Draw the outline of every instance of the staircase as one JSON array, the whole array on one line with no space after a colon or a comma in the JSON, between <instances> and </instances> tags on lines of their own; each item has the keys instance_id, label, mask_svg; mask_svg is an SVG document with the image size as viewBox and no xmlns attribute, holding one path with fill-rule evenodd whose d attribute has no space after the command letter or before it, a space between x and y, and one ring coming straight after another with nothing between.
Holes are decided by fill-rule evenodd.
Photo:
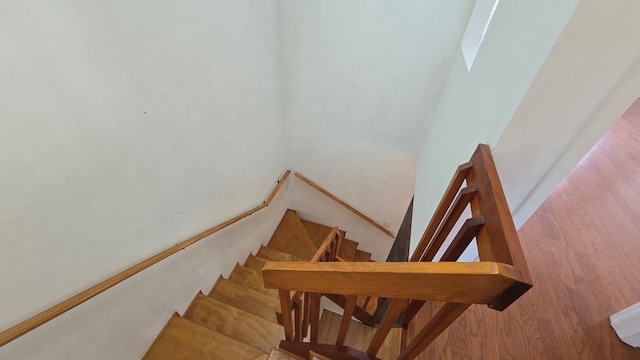
<instances>
[{"instance_id":1,"label":"staircase","mask_svg":"<svg viewBox=\"0 0 640 360\"><path fill-rule=\"evenodd\" d=\"M238 264L227 279L219 278L208 294L198 293L182 316L174 313L145 355L144 359L248 359L413 360L472 305L484 305L502 312L534 286L488 144L479 144L469 161L458 166L443 196L408 262L372 262L370 254L358 249L358 243L345 238L345 231L301 220L293 210L287 211L266 247L247 257L243 265ZM103 292L156 263L268 206L290 172L286 173L264 203L140 262L115 275L0 333L0 347ZM329 298L342 308L342 317L321 311L321 297ZM306 179L305 181L388 234L389 232L355 209ZM412 320L426 303L439 306L427 322ZM479 261L468 263L458 261L463 252L473 244L477 247ZM418 327L412 339L403 336L410 323Z\"/></svg>"},{"instance_id":2,"label":"staircase","mask_svg":"<svg viewBox=\"0 0 640 360\"><path fill-rule=\"evenodd\" d=\"M503 311L532 288L532 280L489 148L481 143L468 162L458 167L409 261L381 263L370 261L370 255L358 249L358 244L345 238L344 231L300 220L294 211L288 209L267 246L247 258L244 265L237 265L227 280L219 278L208 296L199 292L182 317L175 313L146 354L144 359L302 359L337 360L414 359L438 336L473 304L485 305L494 310ZM426 324L421 325L413 339L402 339L401 328L406 329L426 302L441 305ZM480 261L470 263L456 262L475 238ZM320 317L322 295L328 298L343 308L342 317L326 312ZM470 210L471 217L464 219L466 209ZM381 315L381 321L375 322L376 315ZM378 307L379 297L385 305ZM362 322L352 321L354 316Z\"/></svg>"},{"instance_id":3,"label":"staircase","mask_svg":"<svg viewBox=\"0 0 640 360\"><path fill-rule=\"evenodd\" d=\"M235 267L228 279L219 278L208 294L198 293L182 316L174 313L143 358L148 360L165 359L233 359L244 360L261 359L282 360L303 358L276 347L284 337L284 329L279 323L280 302L278 290L265 289L262 269L266 261L290 262L309 261L331 232L333 228L300 219L294 210L288 209L266 247L261 247L256 255L249 255L243 264ZM337 258L341 261L370 261L371 254L358 249L358 243L345 238L345 231L340 231L342 246L338 249ZM323 336L328 338L335 335L330 329L336 317L327 312L322 316ZM376 306L368 305L372 315ZM361 297L360 304L364 306L365 297ZM363 324L365 337L369 331ZM399 351L399 341L395 356ZM372 305L378 301L369 301Z\"/></svg>"}]
</instances>

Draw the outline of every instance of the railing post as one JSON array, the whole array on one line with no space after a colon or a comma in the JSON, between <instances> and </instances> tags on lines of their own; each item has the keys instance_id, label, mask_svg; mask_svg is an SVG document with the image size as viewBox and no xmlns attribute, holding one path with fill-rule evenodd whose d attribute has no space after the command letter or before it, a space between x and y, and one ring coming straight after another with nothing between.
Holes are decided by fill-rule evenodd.
<instances>
[{"instance_id":1,"label":"railing post","mask_svg":"<svg viewBox=\"0 0 640 360\"><path fill-rule=\"evenodd\" d=\"M292 300L293 311L294 313L295 337L295 341L302 341L303 337L302 335L303 331L302 309L300 301L297 297Z\"/></svg>"},{"instance_id":2,"label":"railing post","mask_svg":"<svg viewBox=\"0 0 640 360\"><path fill-rule=\"evenodd\" d=\"M336 261L336 257L337 257L342 246L343 240L344 240L344 236L338 229L337 234L337 239L335 249L333 256L332 261Z\"/></svg>"},{"instance_id":3,"label":"railing post","mask_svg":"<svg viewBox=\"0 0 640 360\"><path fill-rule=\"evenodd\" d=\"M318 332L320 309L320 294L316 293L306 293L309 297L310 305L310 313L309 317L310 329L310 341L313 345L318 342Z\"/></svg>"},{"instance_id":4,"label":"railing post","mask_svg":"<svg viewBox=\"0 0 640 360\"><path fill-rule=\"evenodd\" d=\"M285 339L288 341L292 341L294 336L294 331L292 315L292 307L290 297L290 292L287 290L279 290L279 294L282 313L282 319L285 335Z\"/></svg>"},{"instance_id":5,"label":"railing post","mask_svg":"<svg viewBox=\"0 0 640 360\"><path fill-rule=\"evenodd\" d=\"M382 322L379 327L374 336L367 351L367 355L375 357L395 322L407 304L409 300L399 299L393 299Z\"/></svg>"},{"instance_id":6,"label":"railing post","mask_svg":"<svg viewBox=\"0 0 640 360\"><path fill-rule=\"evenodd\" d=\"M310 302L309 293L303 293L302 297L303 305L303 321L302 334L302 338L306 338L308 334L309 330L310 308Z\"/></svg>"},{"instance_id":7,"label":"railing post","mask_svg":"<svg viewBox=\"0 0 640 360\"><path fill-rule=\"evenodd\" d=\"M352 296L348 296L346 302L339 330L337 337L336 344L341 346L343 345L351 322L351 318L353 314L356 304L358 296L353 295Z\"/></svg>"}]
</instances>

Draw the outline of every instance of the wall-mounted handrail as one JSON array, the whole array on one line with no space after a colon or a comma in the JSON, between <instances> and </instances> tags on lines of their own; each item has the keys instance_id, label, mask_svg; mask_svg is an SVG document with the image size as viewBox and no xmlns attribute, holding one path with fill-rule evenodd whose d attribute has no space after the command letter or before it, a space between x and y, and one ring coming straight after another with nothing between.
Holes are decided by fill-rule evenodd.
<instances>
[{"instance_id":1,"label":"wall-mounted handrail","mask_svg":"<svg viewBox=\"0 0 640 360\"><path fill-rule=\"evenodd\" d=\"M0 333L0 346L4 345L68 311L127 279L176 253L215 233L269 206L272 201L279 191L290 174L290 170L287 170L278 182L276 186L263 203L243 213L183 241L118 273L78 294L73 296L50 308Z\"/></svg>"},{"instance_id":2,"label":"wall-mounted handrail","mask_svg":"<svg viewBox=\"0 0 640 360\"><path fill-rule=\"evenodd\" d=\"M356 209L347 203L331 193L314 182L304 176L296 171L295 176L299 178L306 183L344 207L360 217L392 238L395 238L395 234L387 229L383 226Z\"/></svg>"}]
</instances>

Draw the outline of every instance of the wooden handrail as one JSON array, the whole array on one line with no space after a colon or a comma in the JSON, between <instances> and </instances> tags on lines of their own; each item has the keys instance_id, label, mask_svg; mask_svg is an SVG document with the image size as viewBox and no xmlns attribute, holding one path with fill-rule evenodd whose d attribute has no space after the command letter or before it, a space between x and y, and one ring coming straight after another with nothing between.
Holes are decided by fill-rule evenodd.
<instances>
[{"instance_id":1,"label":"wooden handrail","mask_svg":"<svg viewBox=\"0 0 640 360\"><path fill-rule=\"evenodd\" d=\"M287 170L279 180L277 185L262 204L255 207L243 213L187 239L153 256L142 261L70 298L0 333L0 346L4 345L68 311L125 280L174 254L215 233L269 206L271 202L277 194L290 174L290 170Z\"/></svg>"},{"instance_id":2,"label":"wooden handrail","mask_svg":"<svg viewBox=\"0 0 640 360\"><path fill-rule=\"evenodd\" d=\"M414 251L410 261L419 261L427 247L430 241L449 208L449 205L453 202L458 190L464 182L472 167L471 161L458 166L454 175L445 191L444 195L438 205L435 212L425 230L418 245Z\"/></svg>"},{"instance_id":3,"label":"wooden handrail","mask_svg":"<svg viewBox=\"0 0 640 360\"><path fill-rule=\"evenodd\" d=\"M480 261L496 261L510 264L517 268L521 274L522 281L515 283L513 287L497 298L488 306L494 309L503 310L525 293L532 287L532 280L509 208L506 199L489 146L484 144L480 144L471 158L473 166L467 178L467 185L478 185L478 196L473 199L471 203L472 215L477 216L485 214L492 214L489 216L485 215L486 224L479 231L476 237Z\"/></svg>"},{"instance_id":4,"label":"wooden handrail","mask_svg":"<svg viewBox=\"0 0 640 360\"><path fill-rule=\"evenodd\" d=\"M334 227L332 230L325 239L312 258L311 258L310 262L318 262L329 248L334 240L339 231L338 227ZM328 260L332 260L334 259L330 259Z\"/></svg>"},{"instance_id":5,"label":"wooden handrail","mask_svg":"<svg viewBox=\"0 0 640 360\"><path fill-rule=\"evenodd\" d=\"M531 278L490 150L487 145L480 144L468 162L459 166L448 186L409 263L266 263L263 272L266 287L285 292L289 290L327 294L343 299L345 311L335 346L339 348L345 338L356 297L369 296L389 299L384 316L381 320L364 358L375 358L393 325L399 322L405 329L426 301L444 302L443 306L406 346L397 360L412 360L472 304L485 304L496 310L504 310L532 287ZM481 262L466 263L456 262L475 237ZM465 220L462 216L469 207L473 216ZM318 347L312 341L308 348L312 350L331 349ZM279 344L295 349L288 341ZM307 356L299 346L297 355ZM443 253L438 262L432 262L439 253ZM462 226L454 233L455 225L462 222Z\"/></svg>"},{"instance_id":6,"label":"wooden handrail","mask_svg":"<svg viewBox=\"0 0 640 360\"><path fill-rule=\"evenodd\" d=\"M395 234L384 227L378 223L339 198L317 184L296 171L295 176L299 178L306 183L330 198L336 202L357 215L392 238L395 238Z\"/></svg>"},{"instance_id":7,"label":"wooden handrail","mask_svg":"<svg viewBox=\"0 0 640 360\"><path fill-rule=\"evenodd\" d=\"M463 263L455 262L419 263L415 262L403 263L344 263L340 262L320 263L298 262L267 262L263 268L265 286L272 289L335 294L381 297L385 298L412 299L463 303L486 304L498 295L520 280L520 274L513 266L494 262L483 262Z\"/></svg>"}]
</instances>

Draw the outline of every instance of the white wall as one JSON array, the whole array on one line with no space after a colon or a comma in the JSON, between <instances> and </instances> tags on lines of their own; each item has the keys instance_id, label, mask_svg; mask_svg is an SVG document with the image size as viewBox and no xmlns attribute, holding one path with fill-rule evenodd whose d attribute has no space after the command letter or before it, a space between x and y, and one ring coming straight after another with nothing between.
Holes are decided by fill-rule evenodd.
<instances>
[{"instance_id":1,"label":"white wall","mask_svg":"<svg viewBox=\"0 0 640 360\"><path fill-rule=\"evenodd\" d=\"M415 154L426 119L431 117L447 73L473 5L473 1L437 2L411 1L293 1L283 0L281 4L281 33L283 104L291 166L380 223L391 221L390 229L396 233L414 192ZM318 217L327 216L322 204L305 202L305 214ZM341 212L337 204L332 213Z\"/></svg>"},{"instance_id":2,"label":"white wall","mask_svg":"<svg viewBox=\"0 0 640 360\"><path fill-rule=\"evenodd\" d=\"M415 175L415 156L360 139L312 127L296 132L289 132L293 136L288 140L293 149L290 155L297 171L382 225L390 221L389 230L396 234L413 195ZM296 179L291 192L291 207L297 210L301 218L331 226L338 226L347 232L347 238L360 242L360 248L373 254L374 260L385 261L394 239L308 185Z\"/></svg>"},{"instance_id":3,"label":"white wall","mask_svg":"<svg viewBox=\"0 0 640 360\"><path fill-rule=\"evenodd\" d=\"M115 1L19 2L5 2L0 17L0 224L0 288L0 329L6 328L147 257L261 202L286 168L279 76L278 9L276 1L211 1L169 2ZM287 206L281 204L268 212L261 224L249 225L260 232L251 236L232 229L150 270L46 326L0 349L0 358L62 359L139 358L166 319L157 318L187 303L198 288L209 287L220 273L230 272L233 263L268 237ZM186 279L195 270L200 276Z\"/></svg>"},{"instance_id":4,"label":"white wall","mask_svg":"<svg viewBox=\"0 0 640 360\"><path fill-rule=\"evenodd\" d=\"M638 1L617 0L613 1L581 1L569 22L495 148L494 154L498 168L503 172L502 178L508 200L513 211L517 226L522 225L589 150L640 94L640 22L636 19L640 9Z\"/></svg>"},{"instance_id":5,"label":"white wall","mask_svg":"<svg viewBox=\"0 0 640 360\"><path fill-rule=\"evenodd\" d=\"M309 1L281 0L281 25L283 73L283 93L285 117L288 123L300 126L313 125L331 131L367 140L413 154L419 149L425 118L431 118L451 64L451 59L457 49L473 6L473 0L455 1L431 1L413 0L400 2L384 0L365 1L359 0L315 0Z\"/></svg>"},{"instance_id":6,"label":"white wall","mask_svg":"<svg viewBox=\"0 0 640 360\"><path fill-rule=\"evenodd\" d=\"M439 201L456 167L468 159L479 142L495 145L517 108L575 8L577 1L500 1L471 71L467 71L462 54L458 51L437 107L435 116L429 126L418 160L412 236L412 252Z\"/></svg>"},{"instance_id":7,"label":"white wall","mask_svg":"<svg viewBox=\"0 0 640 360\"><path fill-rule=\"evenodd\" d=\"M183 314L198 290L208 294L218 275L228 277L236 261L245 258L251 252L256 253L261 243L266 244L287 208L287 186L285 186L269 207L234 225L201 241L121 283L111 289L25 335L0 348L0 359L106 359L140 359L174 312Z\"/></svg>"}]
</instances>

